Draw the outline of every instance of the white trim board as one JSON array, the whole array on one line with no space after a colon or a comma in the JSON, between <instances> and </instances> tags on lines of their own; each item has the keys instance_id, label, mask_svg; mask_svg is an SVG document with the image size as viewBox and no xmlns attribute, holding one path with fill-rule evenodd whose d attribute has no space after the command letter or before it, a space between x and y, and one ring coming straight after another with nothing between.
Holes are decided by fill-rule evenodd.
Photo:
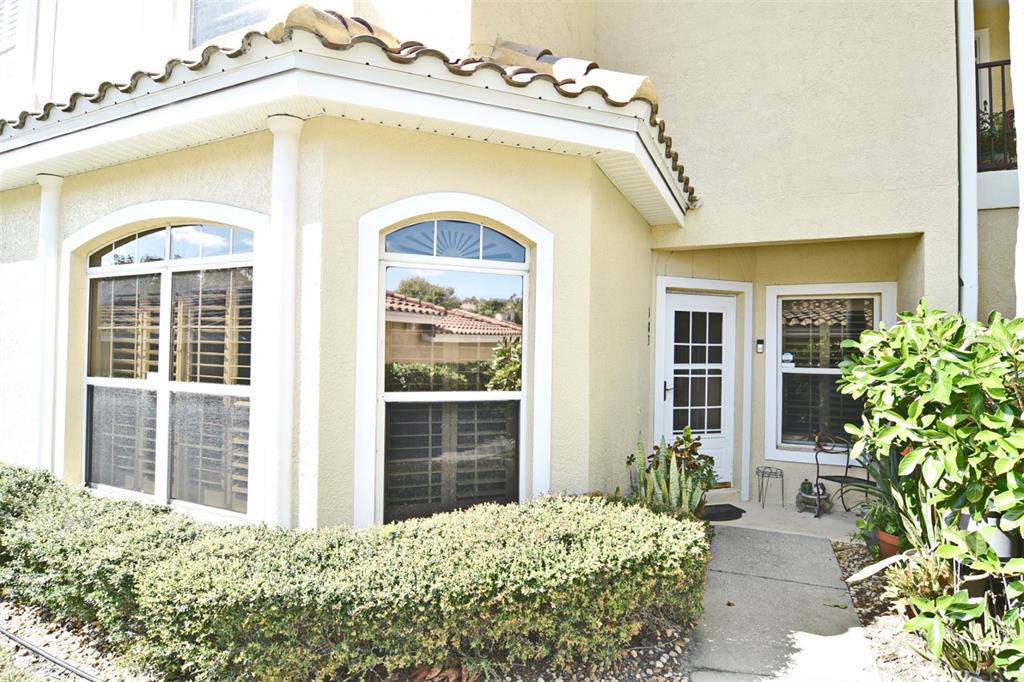
<instances>
[{"instance_id":1,"label":"white trim board","mask_svg":"<svg viewBox=\"0 0 1024 682\"><path fill-rule=\"evenodd\" d=\"M656 306L653 335L655 350L655 379L662 377L665 371L666 352L660 340L664 334L666 295L672 292L717 293L743 296L742 315L744 334L741 344L737 339L737 351L742 352L743 362L740 419L740 445L741 451L740 494L741 500L746 501L750 499L750 477L752 398L753 340L753 284L750 282L667 276L656 276ZM663 424L663 412L660 408L656 390L651 393L652 407L652 435L661 433Z\"/></svg>"},{"instance_id":2,"label":"white trim board","mask_svg":"<svg viewBox=\"0 0 1024 682\"><path fill-rule=\"evenodd\" d=\"M977 173L977 209L981 210L1019 207L1019 181L1017 169L997 171L989 171Z\"/></svg>"},{"instance_id":3,"label":"white trim board","mask_svg":"<svg viewBox=\"0 0 1024 682\"><path fill-rule=\"evenodd\" d=\"M353 525L359 529L383 521L383 420L380 416L382 399L378 384L380 344L380 261L382 232L403 222L424 216L452 213L468 214L505 225L532 243L530 285L534 293L533 315L527 327L532 355L526 354L526 383L532 387L523 402L522 424L532 459L531 486L526 488L526 467L520 467L520 499L547 494L550 487L550 461L553 282L554 235L526 216L492 199L464 193L444 192L408 197L370 211L359 219L357 283L355 432L353 459Z\"/></svg>"},{"instance_id":4,"label":"white trim board","mask_svg":"<svg viewBox=\"0 0 1024 682\"><path fill-rule=\"evenodd\" d=\"M766 286L765 291L765 333L764 444L764 460L769 461L779 461L814 464L814 448L794 445L779 445L778 440L778 401L779 383L777 379L780 335L777 312L780 298L788 296L843 296L876 295L880 300L879 320L889 326L897 322L896 300L897 286L896 282L861 282L857 283L836 283ZM840 466L845 465L846 456L825 453L820 456L821 463Z\"/></svg>"}]
</instances>

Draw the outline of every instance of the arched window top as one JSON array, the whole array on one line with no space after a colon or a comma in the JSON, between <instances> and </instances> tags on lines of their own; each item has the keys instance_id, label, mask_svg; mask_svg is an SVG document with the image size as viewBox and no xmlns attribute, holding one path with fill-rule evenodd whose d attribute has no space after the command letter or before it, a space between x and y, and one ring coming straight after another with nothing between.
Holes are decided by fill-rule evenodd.
<instances>
[{"instance_id":1,"label":"arched window top","mask_svg":"<svg viewBox=\"0 0 1024 682\"><path fill-rule=\"evenodd\" d=\"M512 263L526 263L526 248L517 241L494 229L478 223L460 220L440 219L415 223L398 229L386 235L384 245L384 253L442 257Z\"/></svg>"},{"instance_id":2,"label":"arched window top","mask_svg":"<svg viewBox=\"0 0 1024 682\"><path fill-rule=\"evenodd\" d=\"M155 263L169 260L202 259L253 253L253 233L245 229L212 224L183 224L179 225L166 225L141 231L109 243L90 254L88 263L90 268L146 263Z\"/></svg>"}]
</instances>

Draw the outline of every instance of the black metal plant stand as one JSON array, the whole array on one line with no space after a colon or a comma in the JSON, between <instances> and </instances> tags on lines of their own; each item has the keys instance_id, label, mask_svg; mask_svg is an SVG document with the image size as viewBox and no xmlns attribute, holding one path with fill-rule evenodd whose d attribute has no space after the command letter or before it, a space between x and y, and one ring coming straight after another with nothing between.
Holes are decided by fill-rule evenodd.
<instances>
[{"instance_id":1,"label":"black metal plant stand","mask_svg":"<svg viewBox=\"0 0 1024 682\"><path fill-rule=\"evenodd\" d=\"M759 488L758 493L758 500L764 508L769 486L772 479L779 479L781 488L780 493L783 508L785 505L784 480L784 474L781 468L769 466L760 466L756 468L755 473L758 479Z\"/></svg>"}]
</instances>

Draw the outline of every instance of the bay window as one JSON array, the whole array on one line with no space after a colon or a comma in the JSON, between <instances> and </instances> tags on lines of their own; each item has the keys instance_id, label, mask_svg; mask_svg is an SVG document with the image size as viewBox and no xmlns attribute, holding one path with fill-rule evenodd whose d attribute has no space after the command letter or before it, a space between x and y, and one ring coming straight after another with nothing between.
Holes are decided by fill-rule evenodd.
<instances>
[{"instance_id":1,"label":"bay window","mask_svg":"<svg viewBox=\"0 0 1024 682\"><path fill-rule=\"evenodd\" d=\"M160 503L193 504L244 514L247 508L253 273L251 232L222 225L164 225L113 241L88 256L89 312L87 395L86 476L89 486L141 495Z\"/></svg>"},{"instance_id":2,"label":"bay window","mask_svg":"<svg viewBox=\"0 0 1024 682\"><path fill-rule=\"evenodd\" d=\"M526 248L502 232L478 223L461 220L432 220L406 226L385 235L381 260L383 336L383 355L380 370L384 415L384 521L390 521L455 509L486 501L509 502L519 501L523 341L528 264Z\"/></svg>"}]
</instances>

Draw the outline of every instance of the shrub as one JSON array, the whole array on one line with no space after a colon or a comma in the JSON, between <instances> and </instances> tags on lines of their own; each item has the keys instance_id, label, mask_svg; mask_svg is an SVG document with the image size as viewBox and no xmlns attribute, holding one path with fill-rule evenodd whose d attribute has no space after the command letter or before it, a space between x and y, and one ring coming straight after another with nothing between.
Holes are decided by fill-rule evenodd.
<instances>
[{"instance_id":1,"label":"shrub","mask_svg":"<svg viewBox=\"0 0 1024 682\"><path fill-rule=\"evenodd\" d=\"M114 644L136 636L144 627L138 619L138 579L145 570L166 560L197 537L202 527L166 508L97 497L84 490L53 483L38 495L34 513L27 514L4 530L1 542L8 554L0 570L0 583L7 594L15 599L42 607L58 616L98 625Z\"/></svg>"},{"instance_id":2,"label":"shrub","mask_svg":"<svg viewBox=\"0 0 1024 682\"><path fill-rule=\"evenodd\" d=\"M47 481L32 507L16 514L0 507L15 520L0 532L0 546L9 548L10 556L0 563L0 584L15 598L48 608L58 615L98 624L114 643L141 665L178 679L313 679L458 662L485 675L507 670L511 664L547 659L554 666L604 663L616 658L650 615L685 623L698 617L709 550L703 525L596 498L548 498L524 505L481 505L471 509L359 531L332 529L302 532L255 526L220 528L199 524L160 508L98 498L84 491ZM8 499L9 487L29 485L0 465L0 500Z\"/></svg>"}]
</instances>

